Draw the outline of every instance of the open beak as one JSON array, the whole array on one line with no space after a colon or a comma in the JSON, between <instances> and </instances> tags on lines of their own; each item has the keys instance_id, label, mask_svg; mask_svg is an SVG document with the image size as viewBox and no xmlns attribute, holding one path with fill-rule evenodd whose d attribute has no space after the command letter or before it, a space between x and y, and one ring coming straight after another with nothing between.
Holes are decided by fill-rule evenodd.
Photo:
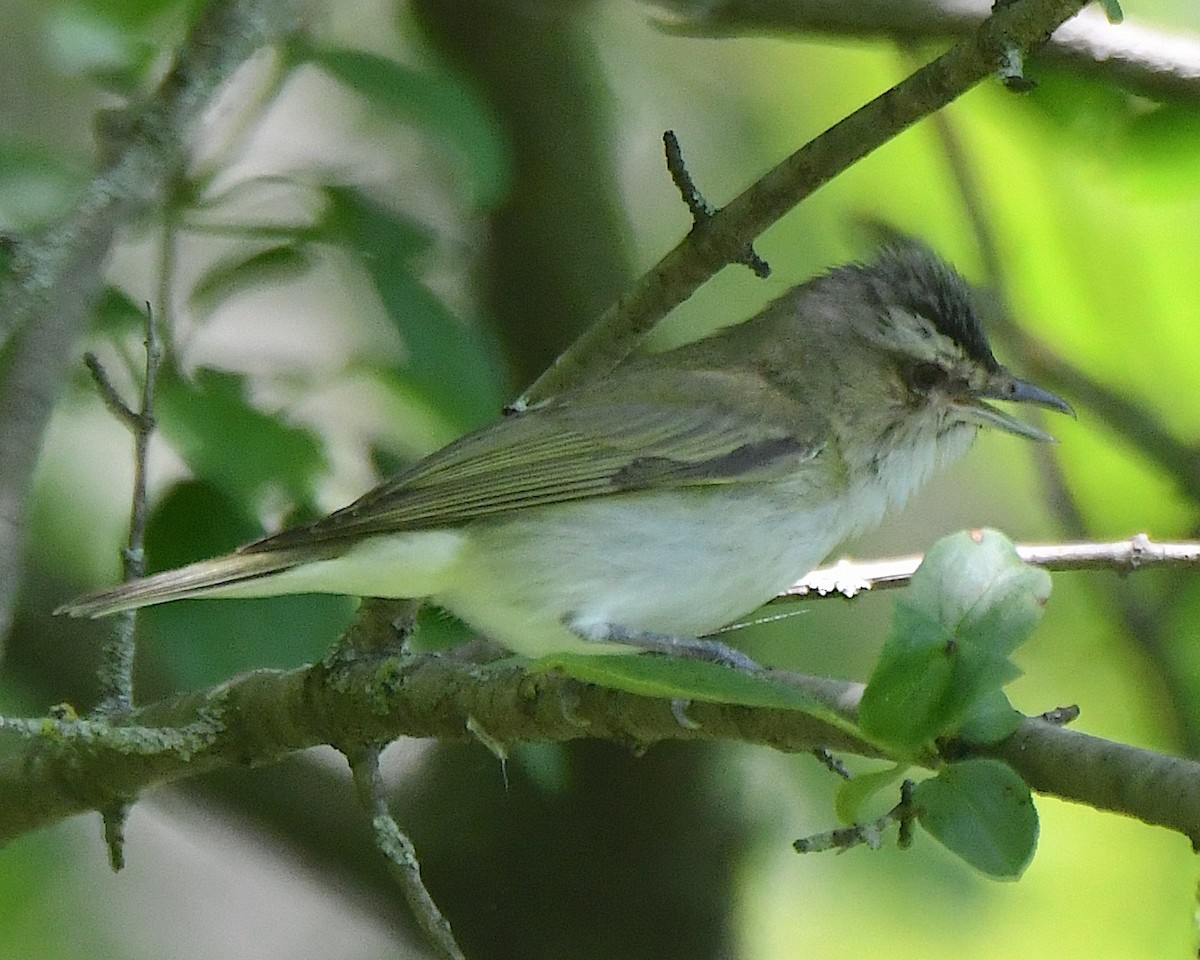
<instances>
[{"instance_id":1,"label":"open beak","mask_svg":"<svg viewBox=\"0 0 1200 960\"><path fill-rule=\"evenodd\" d=\"M1029 403L1075 417L1075 412L1071 405L1056 395L1031 383L1016 378L1003 369L993 375L983 388L970 391L954 404L957 413L965 420L986 427L997 428L1018 436L1041 442L1054 442L1054 437L1039 428L1021 421L984 401L995 400L1016 403Z\"/></svg>"}]
</instances>

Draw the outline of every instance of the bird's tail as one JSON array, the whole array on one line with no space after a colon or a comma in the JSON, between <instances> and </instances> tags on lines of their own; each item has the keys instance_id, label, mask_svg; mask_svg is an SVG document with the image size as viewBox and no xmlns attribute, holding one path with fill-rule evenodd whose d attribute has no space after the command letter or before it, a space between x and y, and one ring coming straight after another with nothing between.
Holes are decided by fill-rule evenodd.
<instances>
[{"instance_id":1,"label":"bird's tail","mask_svg":"<svg viewBox=\"0 0 1200 960\"><path fill-rule=\"evenodd\" d=\"M219 593L244 596L254 596L253 581L271 577L314 559L312 550L296 549L258 552L237 552L131 581L77 598L59 607L54 613L80 617L96 618L119 612L170 601ZM277 592L263 584L262 594Z\"/></svg>"}]
</instances>

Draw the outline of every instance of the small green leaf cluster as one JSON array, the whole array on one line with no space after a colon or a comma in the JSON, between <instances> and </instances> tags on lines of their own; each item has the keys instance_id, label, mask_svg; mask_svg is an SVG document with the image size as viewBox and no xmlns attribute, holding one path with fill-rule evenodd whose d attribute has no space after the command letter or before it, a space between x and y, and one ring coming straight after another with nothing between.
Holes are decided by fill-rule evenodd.
<instances>
[{"instance_id":1,"label":"small green leaf cluster","mask_svg":"<svg viewBox=\"0 0 1200 960\"><path fill-rule=\"evenodd\" d=\"M869 784L845 788L839 811L852 816L867 795L900 776L904 762L935 747L937 741L951 736L975 745L996 742L1014 731L1020 719L1001 688L1020 673L1009 657L1038 624L1052 585L1047 572L1024 565L1011 542L993 530L962 532L941 540L927 553L904 598L898 601L890 634L861 701L859 719L863 733L901 764ZM1038 820L1028 787L1007 765L992 759L969 759L944 765L935 776L918 784L911 799L919 823L946 847L990 877L1016 879L1028 864L1036 847Z\"/></svg>"}]
</instances>

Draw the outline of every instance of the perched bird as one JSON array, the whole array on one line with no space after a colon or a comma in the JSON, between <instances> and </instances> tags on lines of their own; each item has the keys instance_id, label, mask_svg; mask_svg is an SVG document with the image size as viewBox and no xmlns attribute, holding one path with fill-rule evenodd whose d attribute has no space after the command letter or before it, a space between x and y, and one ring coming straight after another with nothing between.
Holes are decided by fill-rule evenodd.
<instances>
[{"instance_id":1,"label":"perched bird","mask_svg":"<svg viewBox=\"0 0 1200 960\"><path fill-rule=\"evenodd\" d=\"M964 279L923 244L906 238L886 245L872 262L843 265L790 290L753 318L667 352L627 359L608 375L457 440L323 519L253 542L228 555L129 582L67 603L59 611L89 617L189 597L251 597L307 592L431 599L505 647L522 654L684 649L765 602L818 565L843 539L872 527L919 488L938 466L963 456L982 426L1037 440L1050 436L990 405L988 400L1028 403L1070 413L1064 400L1009 373L993 356Z\"/></svg>"}]
</instances>

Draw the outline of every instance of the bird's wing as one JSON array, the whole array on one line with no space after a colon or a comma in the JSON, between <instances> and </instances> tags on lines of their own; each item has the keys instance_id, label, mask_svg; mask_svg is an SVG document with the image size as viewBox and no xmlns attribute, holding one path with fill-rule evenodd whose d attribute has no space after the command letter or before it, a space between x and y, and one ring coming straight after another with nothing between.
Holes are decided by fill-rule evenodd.
<instances>
[{"instance_id":1,"label":"bird's wing","mask_svg":"<svg viewBox=\"0 0 1200 960\"><path fill-rule=\"evenodd\" d=\"M818 452L814 437L821 436L811 413L765 379L747 384L744 370L737 376L710 370L654 371L644 387L638 380L602 383L520 416L509 418L465 437L421 461L347 507L308 525L287 530L242 548L249 553L393 532L448 526L523 508L638 490L764 480L786 475Z\"/></svg>"}]
</instances>

